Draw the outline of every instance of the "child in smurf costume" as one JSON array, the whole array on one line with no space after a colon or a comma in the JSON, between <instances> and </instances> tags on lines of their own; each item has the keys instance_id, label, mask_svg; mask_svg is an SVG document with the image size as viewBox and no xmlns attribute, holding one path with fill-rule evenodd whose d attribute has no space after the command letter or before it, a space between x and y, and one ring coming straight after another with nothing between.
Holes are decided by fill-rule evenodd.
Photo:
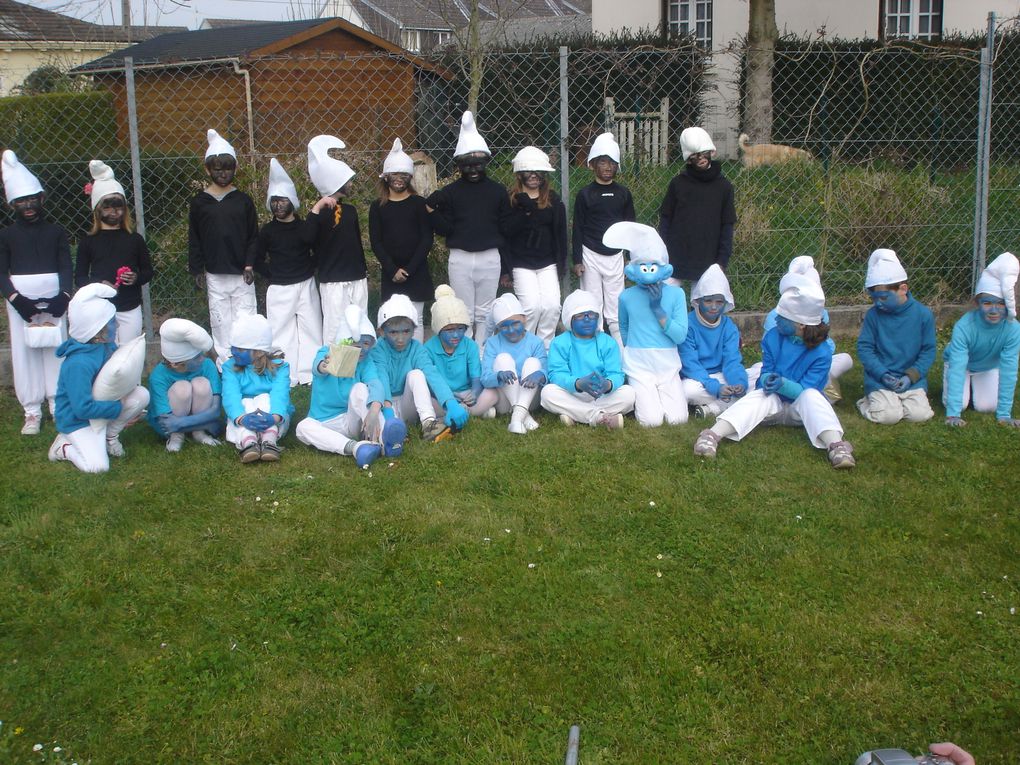
<instances>
[{"instance_id":1,"label":"child in smurf costume","mask_svg":"<svg viewBox=\"0 0 1020 765\"><path fill-rule=\"evenodd\" d=\"M665 244L655 229L647 225L630 222L618 222L608 228L602 240L607 247L629 251L630 262L625 268L625 276L637 284L624 290L619 299L620 330L623 343L623 368L629 384L635 390L635 417L642 426L657 427L663 423L682 424L688 420L688 408L680 373L682 364L678 348L686 339L689 330L684 289L665 283L672 273Z\"/></svg>"}]
</instances>

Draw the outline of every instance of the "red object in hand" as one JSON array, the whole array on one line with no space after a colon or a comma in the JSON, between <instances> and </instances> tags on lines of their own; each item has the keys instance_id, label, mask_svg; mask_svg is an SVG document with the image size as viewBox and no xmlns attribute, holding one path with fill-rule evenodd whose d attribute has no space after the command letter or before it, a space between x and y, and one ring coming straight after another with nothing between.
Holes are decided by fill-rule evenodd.
<instances>
[{"instance_id":1,"label":"red object in hand","mask_svg":"<svg viewBox=\"0 0 1020 765\"><path fill-rule=\"evenodd\" d=\"M116 278L113 286L117 288L122 285L122 277L126 274L131 273L131 268L126 266L118 268L116 274Z\"/></svg>"}]
</instances>

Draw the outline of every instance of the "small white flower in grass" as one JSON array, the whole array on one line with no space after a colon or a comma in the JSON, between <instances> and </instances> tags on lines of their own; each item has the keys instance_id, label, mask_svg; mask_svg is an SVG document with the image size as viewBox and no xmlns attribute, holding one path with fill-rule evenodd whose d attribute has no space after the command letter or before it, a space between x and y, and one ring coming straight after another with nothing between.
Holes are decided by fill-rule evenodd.
<instances>
[{"instance_id":1,"label":"small white flower in grass","mask_svg":"<svg viewBox=\"0 0 1020 765\"><path fill-rule=\"evenodd\" d=\"M657 571L656 573L656 577L658 578L662 578L663 575L661 571Z\"/></svg>"},{"instance_id":2,"label":"small white flower in grass","mask_svg":"<svg viewBox=\"0 0 1020 765\"><path fill-rule=\"evenodd\" d=\"M165 642L161 642L160 644L160 648L163 649L165 649L166 648L168 644Z\"/></svg>"},{"instance_id":3,"label":"small white flower in grass","mask_svg":"<svg viewBox=\"0 0 1020 765\"><path fill-rule=\"evenodd\" d=\"M237 646L236 642L232 642L230 650L233 651L237 648Z\"/></svg>"},{"instance_id":4,"label":"small white flower in grass","mask_svg":"<svg viewBox=\"0 0 1020 765\"><path fill-rule=\"evenodd\" d=\"M362 469L367 471L369 469L369 465L366 464L362 466Z\"/></svg>"},{"instance_id":5,"label":"small white flower in grass","mask_svg":"<svg viewBox=\"0 0 1020 765\"><path fill-rule=\"evenodd\" d=\"M261 497L260 496L256 496L255 499L256 502L260 502L261 501Z\"/></svg>"},{"instance_id":6,"label":"small white flower in grass","mask_svg":"<svg viewBox=\"0 0 1020 765\"><path fill-rule=\"evenodd\" d=\"M62 748L58 746L55 746L52 751L54 752L58 752L62 751Z\"/></svg>"},{"instance_id":7,"label":"small white flower in grass","mask_svg":"<svg viewBox=\"0 0 1020 765\"><path fill-rule=\"evenodd\" d=\"M976 615L981 616L983 616L983 612L979 610L977 610L976 613Z\"/></svg>"},{"instance_id":8,"label":"small white flower in grass","mask_svg":"<svg viewBox=\"0 0 1020 765\"><path fill-rule=\"evenodd\" d=\"M504 531L504 532L508 534L512 532L511 531L509 528L505 528Z\"/></svg>"},{"instance_id":9,"label":"small white flower in grass","mask_svg":"<svg viewBox=\"0 0 1020 765\"><path fill-rule=\"evenodd\" d=\"M388 467L393 468L395 464L394 462L390 462L389 464L388 462Z\"/></svg>"},{"instance_id":10,"label":"small white flower in grass","mask_svg":"<svg viewBox=\"0 0 1020 765\"><path fill-rule=\"evenodd\" d=\"M373 475L374 474L370 471L369 470L368 476L370 479Z\"/></svg>"},{"instance_id":11,"label":"small white flower in grass","mask_svg":"<svg viewBox=\"0 0 1020 765\"><path fill-rule=\"evenodd\" d=\"M487 543L491 542L491 538L487 537L483 537L483 542Z\"/></svg>"},{"instance_id":12,"label":"small white flower in grass","mask_svg":"<svg viewBox=\"0 0 1020 765\"><path fill-rule=\"evenodd\" d=\"M33 746L33 751L37 752L42 750L44 746L40 743L38 743Z\"/></svg>"},{"instance_id":13,"label":"small white flower in grass","mask_svg":"<svg viewBox=\"0 0 1020 765\"><path fill-rule=\"evenodd\" d=\"M1010 607L1009 611L1011 615L1015 615L1016 613L1016 608L1014 607Z\"/></svg>"},{"instance_id":14,"label":"small white flower in grass","mask_svg":"<svg viewBox=\"0 0 1020 765\"><path fill-rule=\"evenodd\" d=\"M648 505L650 506L648 507L656 507L656 503L653 501L649 501Z\"/></svg>"},{"instance_id":15,"label":"small white flower in grass","mask_svg":"<svg viewBox=\"0 0 1020 765\"><path fill-rule=\"evenodd\" d=\"M795 519L799 521L802 520L802 516L800 515L795 515Z\"/></svg>"},{"instance_id":16,"label":"small white flower in grass","mask_svg":"<svg viewBox=\"0 0 1020 765\"><path fill-rule=\"evenodd\" d=\"M307 475L306 476L306 480L310 480L313 479L313 475L309 474Z\"/></svg>"},{"instance_id":17,"label":"small white flower in grass","mask_svg":"<svg viewBox=\"0 0 1020 765\"><path fill-rule=\"evenodd\" d=\"M528 566L529 569L534 569L536 566L536 564L534 563L529 563Z\"/></svg>"},{"instance_id":18,"label":"small white flower in grass","mask_svg":"<svg viewBox=\"0 0 1020 765\"><path fill-rule=\"evenodd\" d=\"M657 554L656 558L659 560L661 560L663 559L663 555L660 553L661 554Z\"/></svg>"}]
</instances>

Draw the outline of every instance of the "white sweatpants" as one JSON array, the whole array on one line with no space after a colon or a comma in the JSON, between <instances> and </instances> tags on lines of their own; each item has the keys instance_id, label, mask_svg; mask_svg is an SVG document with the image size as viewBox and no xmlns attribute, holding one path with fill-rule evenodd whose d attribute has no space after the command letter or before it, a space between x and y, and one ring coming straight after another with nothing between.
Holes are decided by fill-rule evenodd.
<instances>
[{"instance_id":1,"label":"white sweatpants","mask_svg":"<svg viewBox=\"0 0 1020 765\"><path fill-rule=\"evenodd\" d=\"M739 399L735 398L728 401L724 401L712 395L704 385L698 381L690 378L681 378L686 398L689 405L699 405L708 407L712 414L717 415L725 410ZM761 363L746 368L748 383L745 393L753 389L761 370ZM726 385L726 381L722 371L708 375L713 379L719 381L722 385Z\"/></svg>"},{"instance_id":2,"label":"white sweatpants","mask_svg":"<svg viewBox=\"0 0 1020 765\"><path fill-rule=\"evenodd\" d=\"M536 270L520 268L513 268L514 291L525 311L527 329L541 338L547 349L555 335L560 316L561 298L559 281L556 265L552 265Z\"/></svg>"},{"instance_id":3,"label":"white sweatpants","mask_svg":"<svg viewBox=\"0 0 1020 765\"><path fill-rule=\"evenodd\" d=\"M926 391L917 389L899 393L889 390L883 389L874 391L857 401L857 407L863 417L872 422L880 424L894 424L904 420L910 422L922 422L932 418L934 414L927 397Z\"/></svg>"},{"instance_id":4,"label":"white sweatpants","mask_svg":"<svg viewBox=\"0 0 1020 765\"><path fill-rule=\"evenodd\" d=\"M414 332L413 337L420 342L424 343L424 327L423 323L424 319L424 301L420 302L412 301L412 304L417 314L417 320Z\"/></svg>"},{"instance_id":5,"label":"white sweatpants","mask_svg":"<svg viewBox=\"0 0 1020 765\"><path fill-rule=\"evenodd\" d=\"M82 472L100 473L109 471L109 457L107 449L107 439L116 438L131 420L139 416L149 402L149 392L144 386L138 386L121 400L122 406L120 415L115 419L107 421L95 421L106 423L105 427L86 426L67 434L59 433L50 448L48 457L52 461L68 460Z\"/></svg>"},{"instance_id":6,"label":"white sweatpants","mask_svg":"<svg viewBox=\"0 0 1020 765\"><path fill-rule=\"evenodd\" d=\"M541 406L550 412L559 415L566 415L576 422L583 423L593 426L597 424L602 415L626 414L634 410L635 392L631 386L625 384L596 399L586 393L569 391L555 384L547 384L541 391Z\"/></svg>"},{"instance_id":7,"label":"white sweatpants","mask_svg":"<svg viewBox=\"0 0 1020 765\"><path fill-rule=\"evenodd\" d=\"M256 432L235 424L228 417L225 438L234 444L239 450L243 449L246 441L259 440L260 434ZM242 404L246 413L257 411L270 412L271 403L269 393L264 393L253 397L242 398ZM278 433L277 440L281 440L288 431L290 419L286 415L276 427Z\"/></svg>"},{"instance_id":8,"label":"white sweatpants","mask_svg":"<svg viewBox=\"0 0 1020 765\"><path fill-rule=\"evenodd\" d=\"M835 381L853 367L853 360L850 354L846 353L837 353L833 355L830 367L829 378L830 383Z\"/></svg>"},{"instance_id":9,"label":"white sweatpants","mask_svg":"<svg viewBox=\"0 0 1020 765\"><path fill-rule=\"evenodd\" d=\"M313 278L289 285L269 285L266 295L267 319L272 329L274 345L282 350L290 368L290 386L310 383L312 379L312 368L315 355L323 344L322 325L322 315L319 296Z\"/></svg>"},{"instance_id":10,"label":"white sweatpants","mask_svg":"<svg viewBox=\"0 0 1020 765\"><path fill-rule=\"evenodd\" d=\"M493 363L493 368L497 373L501 371L513 371L517 376L515 382L508 385L502 385L494 389L499 397L495 408L500 415L510 413L514 406L523 406L530 411L537 408L539 387L531 388L526 388L521 385L521 379L537 371L542 371L541 361L531 356L525 359L518 375L516 363L511 355L507 353L499 353Z\"/></svg>"},{"instance_id":11,"label":"white sweatpants","mask_svg":"<svg viewBox=\"0 0 1020 765\"><path fill-rule=\"evenodd\" d=\"M602 306L601 313L610 335L622 345L619 327L618 313L618 300L624 288L624 261L622 253L611 255L602 255L582 246L582 261L585 269L580 278L580 288L591 293Z\"/></svg>"},{"instance_id":12,"label":"white sweatpants","mask_svg":"<svg viewBox=\"0 0 1020 765\"><path fill-rule=\"evenodd\" d=\"M299 442L317 449L342 455L347 445L362 439L367 409L368 387L363 383L357 383L352 386L347 404L347 411L326 421L320 421L309 417L302 420L296 425L295 434Z\"/></svg>"},{"instance_id":13,"label":"white sweatpants","mask_svg":"<svg viewBox=\"0 0 1020 765\"><path fill-rule=\"evenodd\" d=\"M406 424L410 425L436 418L436 412L430 390L423 371L419 369L411 369L405 379L403 393L392 402L396 415L404 420Z\"/></svg>"},{"instance_id":14,"label":"white sweatpants","mask_svg":"<svg viewBox=\"0 0 1020 765\"><path fill-rule=\"evenodd\" d=\"M322 323L322 336L324 343L333 343L337 340L336 336L347 306L353 304L357 305L367 312L368 300L368 285L367 278L345 282L324 282L319 284L319 292L321 297Z\"/></svg>"},{"instance_id":15,"label":"white sweatpants","mask_svg":"<svg viewBox=\"0 0 1020 765\"><path fill-rule=\"evenodd\" d=\"M451 247L448 266L449 283L458 298L466 304L468 315L474 321L474 328L468 327L468 334L481 347L488 336L487 319L498 290L501 267L499 252L496 248L475 252L469 252Z\"/></svg>"},{"instance_id":16,"label":"white sweatpants","mask_svg":"<svg viewBox=\"0 0 1020 765\"><path fill-rule=\"evenodd\" d=\"M206 287L210 318L210 328L219 367L230 357L230 337L234 322L243 315L252 315L257 312L256 297L254 285L245 284L243 277L239 275L218 274L206 273Z\"/></svg>"},{"instance_id":17,"label":"white sweatpants","mask_svg":"<svg viewBox=\"0 0 1020 765\"><path fill-rule=\"evenodd\" d=\"M7 306L8 325L10 330L11 358L15 392L26 416L41 417L43 400L48 398L52 412L62 358L55 356L55 348L33 348L26 344L24 335L27 325L10 303L5 301ZM29 298L39 298L50 297L59 291L59 278L57 274L32 274L28 275L11 275L12 283L17 291ZM66 316L60 319L62 338L67 338Z\"/></svg>"},{"instance_id":18,"label":"white sweatpants","mask_svg":"<svg viewBox=\"0 0 1020 765\"><path fill-rule=\"evenodd\" d=\"M135 308L127 311L119 311L115 314L116 320L116 344L120 346L142 335L143 318L141 305Z\"/></svg>"},{"instance_id":19,"label":"white sweatpants","mask_svg":"<svg viewBox=\"0 0 1020 765\"><path fill-rule=\"evenodd\" d=\"M993 413L997 410L999 382L999 370L997 368L981 372L965 372L962 396L961 414L970 404L974 411L984 413ZM948 365L944 365L943 390L943 405L947 404L948 394Z\"/></svg>"},{"instance_id":20,"label":"white sweatpants","mask_svg":"<svg viewBox=\"0 0 1020 765\"><path fill-rule=\"evenodd\" d=\"M647 427L658 427L664 423L672 425L682 424L688 421L688 405L684 390L683 382L678 373L668 377L657 379L628 375L627 382L635 391L635 417L640 425Z\"/></svg>"},{"instance_id":21,"label":"white sweatpants","mask_svg":"<svg viewBox=\"0 0 1020 765\"><path fill-rule=\"evenodd\" d=\"M805 388L794 402L786 402L776 393L769 394L760 389L751 392L735 403L719 416L718 420L730 424L736 432L727 438L738 442L760 424L771 425L803 426L810 441L817 448L826 448L826 444L818 436L827 431L837 432L842 440L843 429L830 403L821 392L813 388Z\"/></svg>"}]
</instances>

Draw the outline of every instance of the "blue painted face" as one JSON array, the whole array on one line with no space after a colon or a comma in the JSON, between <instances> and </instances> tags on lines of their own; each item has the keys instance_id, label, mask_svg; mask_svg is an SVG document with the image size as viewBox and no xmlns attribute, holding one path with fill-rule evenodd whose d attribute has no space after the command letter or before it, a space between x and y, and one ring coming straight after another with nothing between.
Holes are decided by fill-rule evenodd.
<instances>
[{"instance_id":1,"label":"blue painted face","mask_svg":"<svg viewBox=\"0 0 1020 765\"><path fill-rule=\"evenodd\" d=\"M792 337L796 335L797 329L797 324L787 318L777 314L776 321L776 328L781 335L785 337Z\"/></svg>"},{"instance_id":2,"label":"blue painted face","mask_svg":"<svg viewBox=\"0 0 1020 765\"><path fill-rule=\"evenodd\" d=\"M496 325L496 328L502 338L511 343L516 343L521 341L526 333L526 328L522 316L512 316Z\"/></svg>"},{"instance_id":3,"label":"blue painted face","mask_svg":"<svg viewBox=\"0 0 1020 765\"><path fill-rule=\"evenodd\" d=\"M109 321L105 327L106 338L106 342L112 343L116 341L117 325L115 314Z\"/></svg>"},{"instance_id":4,"label":"blue painted face","mask_svg":"<svg viewBox=\"0 0 1020 765\"><path fill-rule=\"evenodd\" d=\"M203 363L205 358L204 354L199 354L190 359L186 360L184 363L185 372L192 373L199 371Z\"/></svg>"},{"instance_id":5,"label":"blue painted face","mask_svg":"<svg viewBox=\"0 0 1020 765\"><path fill-rule=\"evenodd\" d=\"M872 287L868 291L874 305L879 311L890 312L897 306L898 302L896 298L897 293L895 291L877 288Z\"/></svg>"},{"instance_id":6,"label":"blue painted face","mask_svg":"<svg viewBox=\"0 0 1020 765\"><path fill-rule=\"evenodd\" d=\"M447 352L451 353L459 346L465 335L467 326L459 324L452 324L444 326L438 333L442 345Z\"/></svg>"},{"instance_id":7,"label":"blue painted face","mask_svg":"<svg viewBox=\"0 0 1020 765\"><path fill-rule=\"evenodd\" d=\"M409 319L405 317L398 317L388 320L383 326L384 338L389 345L398 352L404 351L412 338L414 329L414 323Z\"/></svg>"},{"instance_id":8,"label":"blue painted face","mask_svg":"<svg viewBox=\"0 0 1020 765\"><path fill-rule=\"evenodd\" d=\"M646 261L632 261L625 268L625 274L632 281L641 286L646 286L664 281L672 276L673 270L672 265Z\"/></svg>"},{"instance_id":9,"label":"blue painted face","mask_svg":"<svg viewBox=\"0 0 1020 765\"><path fill-rule=\"evenodd\" d=\"M231 346L231 355L235 367L242 368L246 367L252 364L253 360L253 351L250 349L243 349Z\"/></svg>"},{"instance_id":10,"label":"blue painted face","mask_svg":"<svg viewBox=\"0 0 1020 765\"><path fill-rule=\"evenodd\" d=\"M571 316L570 328L573 334L580 338L589 338L594 337L598 330L600 321L600 313L593 311L585 311Z\"/></svg>"},{"instance_id":11,"label":"blue painted face","mask_svg":"<svg viewBox=\"0 0 1020 765\"><path fill-rule=\"evenodd\" d=\"M982 320L991 325L996 325L1002 321L1007 315L1006 305L1004 299L983 293L977 297L978 307Z\"/></svg>"},{"instance_id":12,"label":"blue painted face","mask_svg":"<svg viewBox=\"0 0 1020 765\"><path fill-rule=\"evenodd\" d=\"M360 349L360 353L359 360L364 360L376 343L377 338L373 335L365 334L352 344Z\"/></svg>"},{"instance_id":13,"label":"blue painted face","mask_svg":"<svg viewBox=\"0 0 1020 765\"><path fill-rule=\"evenodd\" d=\"M713 322L723 314L726 305L726 301L723 295L718 294L701 297L697 301L699 311L702 317L711 322Z\"/></svg>"}]
</instances>

